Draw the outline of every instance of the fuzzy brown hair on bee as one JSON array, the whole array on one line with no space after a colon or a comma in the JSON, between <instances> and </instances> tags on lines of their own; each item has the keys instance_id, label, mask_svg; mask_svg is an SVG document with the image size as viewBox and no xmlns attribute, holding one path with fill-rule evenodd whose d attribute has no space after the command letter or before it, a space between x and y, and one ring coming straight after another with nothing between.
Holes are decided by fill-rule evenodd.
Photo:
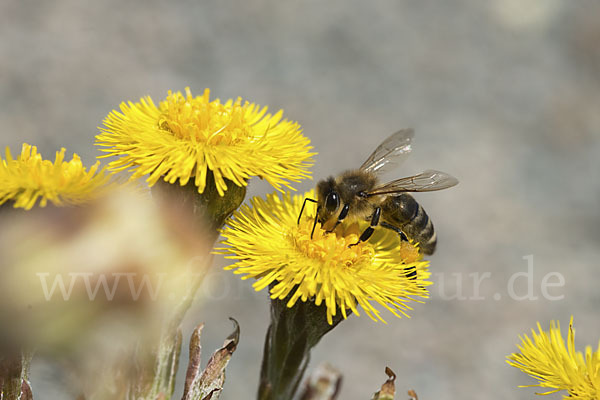
<instances>
[{"instance_id":1,"label":"fuzzy brown hair on bee","mask_svg":"<svg viewBox=\"0 0 600 400\"><path fill-rule=\"evenodd\" d=\"M371 215L373 209L372 205L373 199L368 197L366 194L377 186L377 177L373 174L357 170L352 171L347 171L336 178L331 177L318 183L316 192L318 204L324 205L319 210L318 221L324 226L339 211L339 207L347 206L350 211L349 217L353 219L364 219Z\"/></svg>"}]
</instances>

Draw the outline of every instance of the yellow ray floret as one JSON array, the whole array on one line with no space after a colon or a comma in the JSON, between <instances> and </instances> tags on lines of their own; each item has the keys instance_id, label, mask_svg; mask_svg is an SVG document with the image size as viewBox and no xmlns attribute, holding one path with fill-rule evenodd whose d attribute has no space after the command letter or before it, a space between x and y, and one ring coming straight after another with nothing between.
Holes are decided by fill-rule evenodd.
<instances>
[{"instance_id":1,"label":"yellow ray floret","mask_svg":"<svg viewBox=\"0 0 600 400\"><path fill-rule=\"evenodd\" d=\"M509 356L507 362L538 380L538 384L521 387L539 387L553 389L540 394L549 394L564 390L569 393L562 398L573 400L600 400L600 343L597 351L593 352L591 347L586 347L585 355L575 349L574 339L573 318L571 317L566 346L562 336L559 323L552 321L548 332L543 331L539 323L537 324L539 333L532 329L532 340L526 335L520 338L522 342L519 346L520 353L515 353Z\"/></svg>"},{"instance_id":2,"label":"yellow ray floret","mask_svg":"<svg viewBox=\"0 0 600 400\"><path fill-rule=\"evenodd\" d=\"M222 196L227 189L226 179L239 186L245 186L250 177L257 176L265 179L276 188L289 187L289 181L295 182L311 176L307 169L312 165L310 141L301 134L301 129L298 123L282 119L282 110L273 115L267 113L267 108L246 102L242 103L242 99L229 100L222 104L219 99L210 100L208 88L202 96L193 97L188 87L184 93L169 91L167 98L156 106L150 97L143 98L137 103L121 103L120 112L112 111L106 118L100 134L96 138L96 144L104 147L105 157L112 156L120 157L109 164L113 170L131 169L133 180L148 174L148 184L153 185L161 178L170 183L178 182L184 186L192 178L200 193L204 192L208 170L212 171L218 193Z\"/></svg>"},{"instance_id":3,"label":"yellow ray floret","mask_svg":"<svg viewBox=\"0 0 600 400\"><path fill-rule=\"evenodd\" d=\"M357 242L361 230L368 225L367 221L342 226L334 233L326 233L318 224L314 235L311 239L314 210L306 211L298 226L297 220L304 197L313 197L315 192L311 191L303 196L286 193L281 197L276 194L268 195L266 199L252 198L250 206L244 204L222 232L224 238L223 243L229 246L218 251L240 261L226 268L245 275L242 279L255 278L254 289L261 290L271 285L271 298L289 299L287 305L292 308L297 301L313 301L318 305L325 303L327 310L327 318L330 324L339 310L345 319L349 310L358 315L357 303L373 319L385 322L372 303L377 303L398 317L411 310L410 302L429 297L426 286L430 285L427 261L423 261L417 247L406 242L402 243L395 232L379 228L369 241L352 247L348 245Z\"/></svg>"},{"instance_id":4,"label":"yellow ray floret","mask_svg":"<svg viewBox=\"0 0 600 400\"><path fill-rule=\"evenodd\" d=\"M0 205L12 200L15 208L31 209L39 199L40 207L45 207L49 201L57 206L81 204L93 199L108 182L109 177L104 170L98 171L100 163L97 163L87 170L83 165L78 155L74 154L72 160L65 161L65 148L56 153L55 161L43 160L35 146L23 144L21 154L14 160L9 149L6 149L6 157L4 161L0 156Z\"/></svg>"}]
</instances>

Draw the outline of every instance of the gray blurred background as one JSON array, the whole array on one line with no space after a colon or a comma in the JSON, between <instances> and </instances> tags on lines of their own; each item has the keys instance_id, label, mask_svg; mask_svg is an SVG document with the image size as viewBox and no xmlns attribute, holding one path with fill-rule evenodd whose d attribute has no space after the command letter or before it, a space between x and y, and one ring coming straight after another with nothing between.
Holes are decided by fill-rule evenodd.
<instances>
[{"instance_id":1,"label":"gray blurred background","mask_svg":"<svg viewBox=\"0 0 600 400\"><path fill-rule=\"evenodd\" d=\"M570 314L574 314L578 348L596 344L600 335L599 303L600 211L600 3L596 1L510 0L434 2L430 1L211 1L163 2L148 0L102 2L3 0L0 4L0 149L10 145L14 155L24 141L38 146L48 159L61 147L80 154L86 163L93 163L98 153L91 143L103 118L121 102L151 95L155 101L164 98L168 89L181 90L188 85L196 95L208 86L215 98L240 97L284 111L287 118L299 121L318 152L314 169L315 180L359 165L379 142L399 128L414 127L417 133L412 157L392 178L435 167L459 177L460 185L452 190L417 195L436 225L440 246L430 261L435 283L430 301L416 306L411 319L397 319L387 313L389 325L354 316L327 335L314 352L310 369L326 359L345 374L340 399L367 399L385 379L385 365L396 371L399 400L413 387L423 400L533 398L535 390L516 388L534 381L505 363L505 356L516 350L517 338L540 321L545 328L553 318L567 325ZM230 364L223 399L254 398L268 311L267 293L257 293L231 273L220 270L226 261L216 256L214 269L202 289L203 303L189 314L185 337L196 323L205 321L203 348L207 358L231 330L227 316L235 316L242 328L241 343ZM57 365L34 367L34 390L41 399L66 399ZM533 254L533 301L509 297L508 282L515 273L528 271L528 256ZM554 271L564 275L564 286L547 290L559 300L545 299L540 288L543 278ZM253 179L249 194L261 195L273 189ZM526 277L515 279L516 294L528 293ZM472 281L489 273L477 293ZM307 180L296 187L305 191L316 183ZM450 298L461 290L464 298Z\"/></svg>"}]
</instances>

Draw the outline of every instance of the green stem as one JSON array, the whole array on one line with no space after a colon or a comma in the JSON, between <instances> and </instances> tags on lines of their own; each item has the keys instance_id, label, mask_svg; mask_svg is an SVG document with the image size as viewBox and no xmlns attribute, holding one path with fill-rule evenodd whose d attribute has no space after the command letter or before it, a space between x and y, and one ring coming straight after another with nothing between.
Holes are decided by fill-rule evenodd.
<instances>
[{"instance_id":1,"label":"green stem","mask_svg":"<svg viewBox=\"0 0 600 400\"><path fill-rule=\"evenodd\" d=\"M332 326L327 322L325 305L317 306L311 301L306 302L298 301L291 309L286 306L288 298L283 300L271 299L271 322L266 335L258 395L258 400L289 400L293 398L304 374L310 359L310 351L320 340L327 333L344 319L339 314L334 317Z\"/></svg>"}]
</instances>

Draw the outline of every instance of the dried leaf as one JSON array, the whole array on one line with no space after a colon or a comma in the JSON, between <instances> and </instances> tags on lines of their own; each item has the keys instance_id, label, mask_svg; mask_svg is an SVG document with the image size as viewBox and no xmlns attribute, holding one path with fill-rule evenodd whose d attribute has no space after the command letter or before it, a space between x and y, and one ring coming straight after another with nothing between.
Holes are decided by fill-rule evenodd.
<instances>
[{"instance_id":1,"label":"dried leaf","mask_svg":"<svg viewBox=\"0 0 600 400\"><path fill-rule=\"evenodd\" d=\"M183 397L185 400L187 397L190 389L193 385L194 380L201 372L201 332L205 324L201 323L193 330L192 336L190 340L189 351L189 358L188 367L186 375L185 386Z\"/></svg>"},{"instance_id":2,"label":"dried leaf","mask_svg":"<svg viewBox=\"0 0 600 400\"><path fill-rule=\"evenodd\" d=\"M330 365L326 363L322 363L317 368L306 383L306 386L302 395L301 400L336 400L341 384L342 377L340 373Z\"/></svg>"},{"instance_id":3,"label":"dried leaf","mask_svg":"<svg viewBox=\"0 0 600 400\"><path fill-rule=\"evenodd\" d=\"M387 381L382 385L381 390L377 392L373 395L372 400L393 400L395 393L395 386L394 382L396 378L395 373L388 367L386 367L385 372L389 377Z\"/></svg>"},{"instance_id":4,"label":"dried leaf","mask_svg":"<svg viewBox=\"0 0 600 400\"><path fill-rule=\"evenodd\" d=\"M21 395L20 400L33 400L33 395L31 387L29 382L25 380L23 380L21 387Z\"/></svg>"},{"instance_id":5,"label":"dried leaf","mask_svg":"<svg viewBox=\"0 0 600 400\"><path fill-rule=\"evenodd\" d=\"M225 341L223 347L216 351L209 360L205 369L200 374L200 353L201 351L200 340L202 325L200 325L195 329L190 342L190 359L187 372L184 393L182 400L217 400L222 390L225 379L225 369L229 361L239 342L239 336L240 332L239 325L236 320L230 318L234 324L234 331Z\"/></svg>"}]
</instances>

